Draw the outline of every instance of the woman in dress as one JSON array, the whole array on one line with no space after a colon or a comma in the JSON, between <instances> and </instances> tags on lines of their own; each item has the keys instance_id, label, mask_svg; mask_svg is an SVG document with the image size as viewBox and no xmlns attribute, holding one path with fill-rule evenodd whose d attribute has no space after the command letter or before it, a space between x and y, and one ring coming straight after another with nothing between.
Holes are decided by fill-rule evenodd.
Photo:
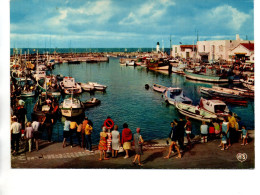
<instances>
[{"instance_id":1,"label":"woman in dress","mask_svg":"<svg viewBox=\"0 0 260 195\"><path fill-rule=\"evenodd\" d=\"M118 125L116 125L115 124L114 129L112 132L112 158L116 158L117 156L120 144L120 133L118 131Z\"/></svg>"},{"instance_id":2,"label":"woman in dress","mask_svg":"<svg viewBox=\"0 0 260 195\"><path fill-rule=\"evenodd\" d=\"M130 129L128 127L127 123L124 123L123 126L122 137L121 142L125 151L126 151L126 156L123 158L126 158L124 159L129 158L129 151L131 148L132 133Z\"/></svg>"},{"instance_id":3,"label":"woman in dress","mask_svg":"<svg viewBox=\"0 0 260 195\"><path fill-rule=\"evenodd\" d=\"M136 154L134 159L133 162L135 165L135 162L138 158L138 164L139 166L143 166L143 164L141 164L141 155L143 154L142 147L144 141L141 135L140 134L140 128L138 128L137 127L136 132L134 135L135 150Z\"/></svg>"},{"instance_id":4,"label":"woman in dress","mask_svg":"<svg viewBox=\"0 0 260 195\"><path fill-rule=\"evenodd\" d=\"M107 131L105 126L103 126L102 131L101 133L100 131L100 140L98 148L100 151L100 156L99 160L101 161L103 158L103 153L104 155L104 160L108 160L109 158L106 157L107 145L107 135L106 131Z\"/></svg>"}]
</instances>

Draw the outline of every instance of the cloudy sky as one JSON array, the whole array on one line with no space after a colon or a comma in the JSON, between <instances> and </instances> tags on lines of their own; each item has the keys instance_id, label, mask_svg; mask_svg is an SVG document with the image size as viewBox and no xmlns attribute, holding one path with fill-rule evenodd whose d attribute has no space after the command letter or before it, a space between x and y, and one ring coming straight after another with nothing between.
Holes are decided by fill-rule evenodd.
<instances>
[{"instance_id":1,"label":"cloudy sky","mask_svg":"<svg viewBox=\"0 0 260 195\"><path fill-rule=\"evenodd\" d=\"M235 39L235 34L240 34L241 39L254 39L254 5L253 0L140 0L43 0L11 0L10 5L10 26L11 30L10 37L11 41L9 46L18 48L25 47L29 47L33 48L40 47L57 47L61 48L65 47L100 48L130 48L155 47L157 40L162 44L163 39L165 48L170 46L170 34L172 38L172 44L177 44L181 42L184 44L192 44L196 37L196 30L199 35L199 40Z\"/></svg>"}]
</instances>

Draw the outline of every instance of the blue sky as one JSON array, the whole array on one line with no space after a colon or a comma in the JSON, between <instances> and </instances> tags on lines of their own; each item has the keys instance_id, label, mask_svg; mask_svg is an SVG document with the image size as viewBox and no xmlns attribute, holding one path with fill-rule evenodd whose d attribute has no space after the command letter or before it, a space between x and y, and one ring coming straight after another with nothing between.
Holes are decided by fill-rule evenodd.
<instances>
[{"instance_id":1,"label":"blue sky","mask_svg":"<svg viewBox=\"0 0 260 195\"><path fill-rule=\"evenodd\" d=\"M172 44L177 44L181 42L184 44L192 44L196 39L196 30L199 35L199 40L235 39L235 34L240 34L241 39L246 39L246 34L249 40L254 40L254 5L253 0L141 0L91 0L89 1L83 0L11 0L10 5L10 46L19 48L24 47L29 47L33 48L40 47L81 47L83 48L116 47L128 48L155 47L158 40L161 44L163 39L165 48L170 46L170 34L172 37Z\"/></svg>"}]
</instances>

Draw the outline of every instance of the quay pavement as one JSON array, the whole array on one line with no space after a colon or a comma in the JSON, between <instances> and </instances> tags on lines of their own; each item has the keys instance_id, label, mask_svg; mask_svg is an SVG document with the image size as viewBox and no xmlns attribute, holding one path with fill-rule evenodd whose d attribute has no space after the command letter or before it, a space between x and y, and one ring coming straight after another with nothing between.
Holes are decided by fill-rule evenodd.
<instances>
[{"instance_id":1,"label":"quay pavement","mask_svg":"<svg viewBox=\"0 0 260 195\"><path fill-rule=\"evenodd\" d=\"M240 145L243 141L239 140L239 143L235 143L227 150L222 151L218 146L220 142L220 139L211 140L207 143L199 143L200 139L197 135L192 141L192 147L190 150L184 151L181 159L176 159L177 153L171 154L170 159L164 159L163 157L167 155L169 146L166 143L166 139L146 141L143 148L144 153L141 157L142 163L145 164L141 167L132 163L135 153L133 149L130 154L130 158L124 159L124 153L119 153L118 158L111 158L108 160L99 161L99 153L97 146L93 146L94 153L91 153L83 149L76 145L72 148L69 146L62 148L62 143L49 143L43 140L39 140L39 151L34 150L30 153L28 152L21 152L19 155L11 156L11 168L80 168L89 169L98 168L121 169L255 169L255 156L254 131L249 131L249 144L245 146ZM238 161L239 154L246 158L243 159L239 158Z\"/></svg>"}]
</instances>

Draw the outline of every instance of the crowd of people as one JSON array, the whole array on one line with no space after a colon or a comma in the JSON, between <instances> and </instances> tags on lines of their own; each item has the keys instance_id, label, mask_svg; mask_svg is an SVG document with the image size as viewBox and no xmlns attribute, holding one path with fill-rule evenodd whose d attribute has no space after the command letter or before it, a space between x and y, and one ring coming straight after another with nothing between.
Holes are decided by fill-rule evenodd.
<instances>
[{"instance_id":1,"label":"crowd of people","mask_svg":"<svg viewBox=\"0 0 260 195\"><path fill-rule=\"evenodd\" d=\"M246 146L248 143L248 132L242 122L240 117L235 117L233 113L229 112L228 116L224 116L223 121L217 119L215 120L211 120L208 124L203 120L200 127L200 131L201 143L207 143L208 140L219 139L221 140L219 146L222 150L226 150L231 147L233 143L239 142L239 139L243 140L241 145ZM180 117L179 120L175 119L170 123L171 129L169 136L168 136L171 141L168 154L163 158L169 159L171 154L177 151L177 158L181 158L183 154L184 149L191 149L191 137L195 137L192 133L192 126L191 122L187 116L186 119L186 123L183 118L184 117ZM187 144L185 147L183 141L186 132ZM168 144L168 139L167 142Z\"/></svg>"},{"instance_id":2,"label":"crowd of people","mask_svg":"<svg viewBox=\"0 0 260 195\"><path fill-rule=\"evenodd\" d=\"M132 131L128 128L128 124L124 122L121 136L118 130L118 125L114 125L109 127L104 124L101 128L98 149L100 152L99 161L108 160L110 157L117 158L119 152L125 152L124 158L126 159L130 157L129 152L134 145L136 155L132 162L135 164L138 160L138 165L142 167L141 158L143 152L142 148L144 141L140 133L140 128L136 128L136 133L133 135ZM21 104L16 113L17 114L12 116L11 131L11 146L12 154L17 154L19 150L19 144L20 140L24 140L26 144L25 150L31 152L34 147L36 151L38 151L40 134L43 130L46 130L48 135L48 141L51 142L52 134L52 129L54 121L50 113L46 113L45 117L40 121L35 120L31 121L27 121L26 116L26 110L23 104ZM201 143L205 143L213 139L220 139L219 147L223 150L229 149L233 143L237 142L242 138L242 145L247 145L248 133L240 118L234 116L234 114L230 112L222 121L216 119L209 122L208 124L203 120L200 129ZM69 146L73 147L73 138L77 137L77 145L93 154L92 145L92 140L91 136L93 132L93 122L86 117L80 122L67 118L64 123L62 148ZM175 119L170 123L171 129L169 136L170 142L168 154L164 158L169 159L172 153L177 152L177 158L182 158L184 151L192 148L192 144L191 139L195 136L192 133L192 124L189 117L184 118L180 116L179 120ZM187 145L184 144L184 139L185 135L187 139ZM67 144L67 139L69 139L69 144Z\"/></svg>"}]
</instances>

